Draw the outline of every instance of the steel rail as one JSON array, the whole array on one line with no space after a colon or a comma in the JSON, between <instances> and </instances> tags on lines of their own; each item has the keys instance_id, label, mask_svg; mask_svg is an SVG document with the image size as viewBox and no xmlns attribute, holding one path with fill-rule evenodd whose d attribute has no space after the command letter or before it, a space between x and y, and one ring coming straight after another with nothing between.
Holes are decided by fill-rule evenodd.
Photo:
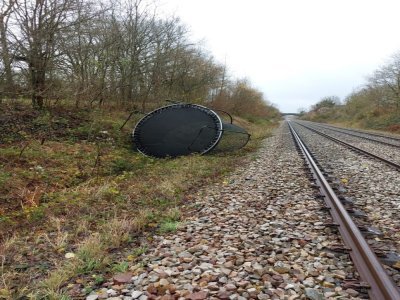
<instances>
[{"instance_id":1,"label":"steel rail","mask_svg":"<svg viewBox=\"0 0 400 300\"><path fill-rule=\"evenodd\" d=\"M368 156L372 157L385 163L397 169L398 170L400 170L400 164L391 161L367 151L357 147L353 145L336 138L305 125L300 123L294 123L306 128L310 130L337 143L338 143L358 152L360 152Z\"/></svg>"},{"instance_id":2,"label":"steel rail","mask_svg":"<svg viewBox=\"0 0 400 300\"><path fill-rule=\"evenodd\" d=\"M339 225L338 229L346 246L350 248L350 256L362 280L368 283L370 288L368 291L371 299L382 300L400 300L400 290L386 272L376 255L370 247L358 228L329 184L313 159L306 146L290 123L288 122L289 127L293 137L299 148L303 154L306 161L320 189L321 193L324 197L326 205L330 208L330 212L335 222Z\"/></svg>"},{"instance_id":3,"label":"steel rail","mask_svg":"<svg viewBox=\"0 0 400 300\"><path fill-rule=\"evenodd\" d=\"M351 136L357 137L361 139L364 139L370 141L379 143L385 145L397 148L400 148L400 145L398 145L382 141L370 138L370 137L361 136L356 134L351 133L342 131L337 129L334 127L320 125L317 123L312 123L313 125L324 129L329 130L336 132L337 132ZM302 123L297 123L300 124Z\"/></svg>"},{"instance_id":4,"label":"steel rail","mask_svg":"<svg viewBox=\"0 0 400 300\"><path fill-rule=\"evenodd\" d=\"M387 136L387 135L375 133L368 132L360 130L345 128L340 127L331 125L324 124L324 126L332 128L342 129L343 130L360 133L368 135L380 137L389 139L397 141L400 141L400 137Z\"/></svg>"}]
</instances>

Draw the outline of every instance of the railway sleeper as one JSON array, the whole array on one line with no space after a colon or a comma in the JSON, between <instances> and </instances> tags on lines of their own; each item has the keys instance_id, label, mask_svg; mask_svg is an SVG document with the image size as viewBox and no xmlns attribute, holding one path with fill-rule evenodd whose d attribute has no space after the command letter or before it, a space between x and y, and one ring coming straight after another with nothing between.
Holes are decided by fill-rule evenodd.
<instances>
[{"instance_id":1,"label":"railway sleeper","mask_svg":"<svg viewBox=\"0 0 400 300\"><path fill-rule=\"evenodd\" d=\"M327 221L322 225L332 228L338 228L340 225L336 223L328 221Z\"/></svg>"},{"instance_id":2,"label":"railway sleeper","mask_svg":"<svg viewBox=\"0 0 400 300\"><path fill-rule=\"evenodd\" d=\"M378 256L383 264L387 265L399 271L400 269L400 256L398 253L392 252L384 252L382 256Z\"/></svg>"},{"instance_id":3,"label":"railway sleeper","mask_svg":"<svg viewBox=\"0 0 400 300\"><path fill-rule=\"evenodd\" d=\"M340 200L343 205L349 204L354 205L354 201L352 197L348 197L340 195L338 195L339 200Z\"/></svg>"},{"instance_id":4,"label":"railway sleeper","mask_svg":"<svg viewBox=\"0 0 400 300\"><path fill-rule=\"evenodd\" d=\"M327 249L332 252L340 254L349 254L351 250L352 249L344 245L340 244L334 244L336 245L332 245L328 248Z\"/></svg>"},{"instance_id":5,"label":"railway sleeper","mask_svg":"<svg viewBox=\"0 0 400 300\"><path fill-rule=\"evenodd\" d=\"M359 291L360 293L367 294L368 294L368 290L370 289L370 285L367 282L355 280L356 279L346 279L342 285L343 288L346 289L350 288Z\"/></svg>"},{"instance_id":6,"label":"railway sleeper","mask_svg":"<svg viewBox=\"0 0 400 300\"><path fill-rule=\"evenodd\" d=\"M328 213L331 209L332 208L328 206L325 206L321 207L322 212L323 211L327 211Z\"/></svg>"},{"instance_id":7,"label":"railway sleeper","mask_svg":"<svg viewBox=\"0 0 400 300\"><path fill-rule=\"evenodd\" d=\"M349 207L347 208L346 206L346 209L349 213L351 215L354 217L363 219L367 219L367 214L364 212L360 210L352 208L353 207Z\"/></svg>"},{"instance_id":8,"label":"railway sleeper","mask_svg":"<svg viewBox=\"0 0 400 300\"><path fill-rule=\"evenodd\" d=\"M378 237L382 237L383 235L383 234L378 228L371 226L365 226L361 225L363 226L358 226L358 227L362 234L366 237L373 237L371 236Z\"/></svg>"}]
</instances>

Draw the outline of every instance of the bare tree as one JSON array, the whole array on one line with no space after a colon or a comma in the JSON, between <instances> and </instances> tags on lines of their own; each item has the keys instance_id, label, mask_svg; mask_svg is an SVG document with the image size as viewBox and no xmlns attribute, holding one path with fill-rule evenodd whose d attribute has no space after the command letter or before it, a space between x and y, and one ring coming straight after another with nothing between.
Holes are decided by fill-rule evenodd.
<instances>
[{"instance_id":1,"label":"bare tree","mask_svg":"<svg viewBox=\"0 0 400 300\"><path fill-rule=\"evenodd\" d=\"M390 61L386 65L382 66L377 70L374 73L369 79L370 86L373 88L379 88L382 93L384 94L381 98L382 102L388 102L396 107L396 111L400 111L400 52L391 57Z\"/></svg>"},{"instance_id":2,"label":"bare tree","mask_svg":"<svg viewBox=\"0 0 400 300\"><path fill-rule=\"evenodd\" d=\"M4 85L4 91L8 92L12 92L14 86L13 81L12 69L11 65L12 63L12 59L9 47L8 37L7 33L8 27L8 22L11 14L14 8L15 0L2 1L3 2L0 8L0 38L1 60L2 70L0 70L0 82L4 81L4 84L1 84L0 87ZM0 99L2 98L0 95Z\"/></svg>"},{"instance_id":3,"label":"bare tree","mask_svg":"<svg viewBox=\"0 0 400 300\"><path fill-rule=\"evenodd\" d=\"M144 111L166 99L176 99L181 101L211 104L215 98L229 98L230 104L235 103L229 77L224 66L214 61L213 57L197 43L193 43L189 40L187 28L175 17L161 18L156 14L157 7L152 0L109 0L102 2L87 0L4 0L8 2L1 7L3 30L0 37L0 44L2 48L1 64L6 74L4 82L12 82L13 76L19 76L19 90L24 91L31 97L32 105L36 108L42 108L45 99L62 98L75 101L76 106L82 104L115 104L130 108L140 108ZM245 90L256 99L262 98L248 85ZM7 21L10 15L13 28L7 31ZM247 104L256 105L262 103L257 100ZM9 51L3 51L11 45L12 58Z\"/></svg>"},{"instance_id":4,"label":"bare tree","mask_svg":"<svg viewBox=\"0 0 400 300\"><path fill-rule=\"evenodd\" d=\"M47 76L53 66L54 58L60 55L58 40L62 38L63 31L74 23L75 17L73 13L76 7L76 0L23 0L16 2L16 8L15 13L19 31L14 36L14 40L18 47L18 60L26 63L28 68L32 105L36 108L42 108L47 89L46 82Z\"/></svg>"},{"instance_id":5,"label":"bare tree","mask_svg":"<svg viewBox=\"0 0 400 300\"><path fill-rule=\"evenodd\" d=\"M97 101L101 104L104 100L107 87L107 77L114 77L109 75L111 63L115 57L113 53L117 48L116 44L120 38L116 24L115 20L109 14L109 7L105 7L82 1L79 5L76 10L77 21L70 26L62 38L60 48L63 55L57 59L58 65L61 66L62 72L66 78L64 79L67 83L68 91L73 97L76 106L84 100L90 103Z\"/></svg>"}]
</instances>

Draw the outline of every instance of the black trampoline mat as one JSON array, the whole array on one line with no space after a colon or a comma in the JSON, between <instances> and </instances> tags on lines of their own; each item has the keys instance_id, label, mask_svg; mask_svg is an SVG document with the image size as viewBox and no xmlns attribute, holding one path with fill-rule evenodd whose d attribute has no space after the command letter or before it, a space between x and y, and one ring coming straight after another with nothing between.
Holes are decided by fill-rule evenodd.
<instances>
[{"instance_id":1,"label":"black trampoline mat","mask_svg":"<svg viewBox=\"0 0 400 300\"><path fill-rule=\"evenodd\" d=\"M134 142L140 152L152 156L161 158L166 157L173 157L195 153L205 153L214 148L221 138L222 130L222 122L218 115L210 109L198 105L190 104L177 104L175 105L165 106L150 113L140 120L133 132L133 136Z\"/></svg>"}]
</instances>

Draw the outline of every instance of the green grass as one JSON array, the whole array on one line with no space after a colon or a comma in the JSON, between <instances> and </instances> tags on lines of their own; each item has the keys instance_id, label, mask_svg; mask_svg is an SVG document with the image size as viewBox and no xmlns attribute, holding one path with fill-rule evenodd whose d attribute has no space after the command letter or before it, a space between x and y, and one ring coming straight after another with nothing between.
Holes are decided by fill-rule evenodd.
<instances>
[{"instance_id":1,"label":"green grass","mask_svg":"<svg viewBox=\"0 0 400 300\"><path fill-rule=\"evenodd\" d=\"M134 170L134 169L136 166L128 159L121 157L114 159L110 164L111 174L115 174L116 175L121 174L124 172L128 172Z\"/></svg>"},{"instance_id":2,"label":"green grass","mask_svg":"<svg viewBox=\"0 0 400 300\"><path fill-rule=\"evenodd\" d=\"M129 262L123 261L124 262L117 263L112 266L112 271L114 272L121 273L126 272L129 268L130 265Z\"/></svg>"},{"instance_id":3,"label":"green grass","mask_svg":"<svg viewBox=\"0 0 400 300\"><path fill-rule=\"evenodd\" d=\"M148 249L147 246L142 246L140 247L135 249L132 253L134 256L139 256L146 253Z\"/></svg>"},{"instance_id":4,"label":"green grass","mask_svg":"<svg viewBox=\"0 0 400 300\"><path fill-rule=\"evenodd\" d=\"M175 221L164 221L164 222L160 224L160 228L159 229L160 233L165 233L176 232L180 224L179 222Z\"/></svg>"},{"instance_id":5,"label":"green grass","mask_svg":"<svg viewBox=\"0 0 400 300\"><path fill-rule=\"evenodd\" d=\"M145 246L138 245L138 238L146 234L175 232L182 220L181 206L191 201L193 193L202 186L221 181L242 161L258 147L262 138L269 135L272 127L268 121L257 120L256 124L240 118L238 122L252 133L252 139L246 148L236 152L202 156L194 155L172 159L153 159L131 151L130 131L138 119L133 119L120 131L120 127L127 115L124 111L94 111L82 112L45 112L36 116L35 128L31 128L31 115L25 116L29 122L21 124L25 133L6 137L8 142L0 145L0 229L5 235L14 236L4 249L7 260L4 265L3 279L12 295L29 294L40 295L44 299L60 299L67 296L65 290L66 284L79 278L83 285L94 282L92 274L125 270L148 250ZM76 258L66 260L64 256L68 252L75 252ZM40 137L50 130L52 132L42 145ZM44 268L30 262L31 258L49 266ZM27 270L14 270L14 265L28 265Z\"/></svg>"},{"instance_id":6,"label":"green grass","mask_svg":"<svg viewBox=\"0 0 400 300\"><path fill-rule=\"evenodd\" d=\"M10 173L1 171L2 167L0 165L0 188L4 187L4 186L7 182L10 179L11 175Z\"/></svg>"}]
</instances>

